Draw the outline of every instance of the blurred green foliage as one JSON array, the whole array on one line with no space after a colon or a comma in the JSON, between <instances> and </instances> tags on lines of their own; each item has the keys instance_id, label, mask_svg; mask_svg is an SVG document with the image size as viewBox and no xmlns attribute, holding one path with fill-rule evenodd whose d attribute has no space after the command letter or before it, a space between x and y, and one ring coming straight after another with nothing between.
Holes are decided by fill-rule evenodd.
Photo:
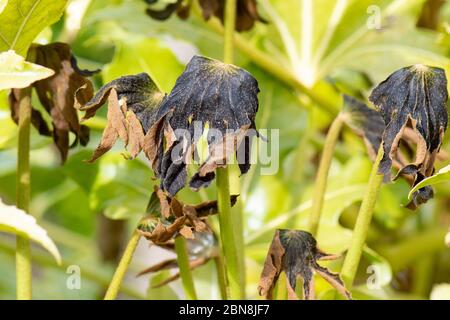
<instances>
[{"instance_id":1,"label":"blurred green foliage","mask_svg":"<svg viewBox=\"0 0 450 320\"><path fill-rule=\"evenodd\" d=\"M339 110L342 92L366 98L372 87L399 67L419 63L443 67L450 76L450 3L445 4L440 13L440 24L436 30L415 27L425 0L338 0L259 0L258 7L268 24L257 23L254 29L240 35L253 50L267 54L277 65L290 71L305 88L326 99ZM96 239L102 237L96 216L102 213L111 219L121 219L127 223L129 233L144 212L155 181L148 164L144 159L124 160L120 144L92 165L84 162L98 143L105 121L97 120L87 122L93 132L87 148L76 147L70 151L68 162L60 166L56 150L49 139L41 137L32 129L32 193L31 212L59 246L64 264L59 268L44 251L34 247L34 297L45 299L92 299L101 297L116 264L102 261ZM257 282L275 227L304 228L311 203L312 187L327 127L332 119L330 112L268 71L238 47L235 64L248 70L257 78L261 91L257 124L259 128L280 129L280 170L272 176L259 176L259 164L253 166L249 173L234 181L232 189L241 192L240 206L244 211L248 298L257 298ZM197 53L219 59L222 55L222 37L192 9L188 21L174 16L165 21L155 21L145 14L146 3L140 0L72 0L62 19L38 37L40 42L64 41L70 43L82 68L101 68L102 72L93 78L97 87L119 76L147 71L164 92L169 92L191 56ZM408 244L431 230L439 230L449 223L450 183L435 185L435 198L415 212L405 210L409 187L404 181L397 181L382 188L363 261L358 274L355 298L367 299L429 298L433 284L450 281L450 251L431 234L427 249L405 252L407 264L394 270L396 256L385 249ZM363 196L371 165L362 140L346 128L339 139L330 173L325 205L318 235L319 246L330 253L342 253L348 248L357 209ZM17 129L9 116L6 91L0 93L0 196L7 203L14 204ZM134 279L134 274L161 259L143 243L134 259L122 293L124 298L170 299L182 296L178 282L162 289L151 289L151 285L164 278L160 273L150 280L146 277ZM0 299L14 298L14 238L0 233ZM210 262L194 272L200 298L219 298L214 265ZM215 198L215 186L197 193L184 189L180 194L183 202L194 203ZM80 290L68 290L66 267L73 264L81 266L82 286ZM330 285L319 280L316 284L319 298L333 297ZM365 282L373 272L378 272L379 287L370 289ZM371 27L370 22L376 21L377 9L381 15L379 29ZM342 260L328 263L331 269L338 270ZM450 153L448 137L442 149ZM437 163L438 168L448 165L449 160ZM50 1L64 5L64 1Z\"/></svg>"}]
</instances>

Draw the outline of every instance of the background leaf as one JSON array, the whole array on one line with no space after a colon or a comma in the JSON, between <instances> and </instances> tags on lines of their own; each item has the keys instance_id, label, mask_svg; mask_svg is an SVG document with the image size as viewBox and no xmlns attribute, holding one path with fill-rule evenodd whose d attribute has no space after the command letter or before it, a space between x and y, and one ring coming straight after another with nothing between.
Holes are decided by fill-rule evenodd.
<instances>
[{"instance_id":1,"label":"background leaf","mask_svg":"<svg viewBox=\"0 0 450 320\"><path fill-rule=\"evenodd\" d=\"M2 26L0 32L0 52L12 49L16 51L19 55L25 56L30 45L34 39L43 29L59 20L66 6L67 1L63 0L9 0L2 13L0 13L0 25Z\"/></svg>"},{"instance_id":2,"label":"background leaf","mask_svg":"<svg viewBox=\"0 0 450 320\"><path fill-rule=\"evenodd\" d=\"M27 237L34 241L38 242L40 244L51 253L59 265L61 262L61 256L55 244L48 236L46 231L36 223L36 219L14 206L9 206L5 204L0 199L0 231L7 232Z\"/></svg>"}]
</instances>

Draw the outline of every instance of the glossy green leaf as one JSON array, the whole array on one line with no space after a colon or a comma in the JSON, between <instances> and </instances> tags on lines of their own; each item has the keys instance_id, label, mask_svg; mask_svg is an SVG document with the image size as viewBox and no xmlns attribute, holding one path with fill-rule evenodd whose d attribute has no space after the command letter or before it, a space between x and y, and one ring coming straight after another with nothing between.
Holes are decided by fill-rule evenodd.
<instances>
[{"instance_id":1,"label":"glossy green leaf","mask_svg":"<svg viewBox=\"0 0 450 320\"><path fill-rule=\"evenodd\" d=\"M0 13L0 26L2 26L0 32L0 51L14 50L20 55L25 56L30 45L36 36L46 27L58 21L65 9L67 0L9 0L2 13Z\"/></svg>"},{"instance_id":2,"label":"glossy green leaf","mask_svg":"<svg viewBox=\"0 0 450 320\"><path fill-rule=\"evenodd\" d=\"M11 233L29 238L34 241L40 244L51 253L59 265L61 262L61 256L54 242L49 238L46 231L36 223L35 218L14 206L5 205L0 199L0 231Z\"/></svg>"},{"instance_id":3,"label":"glossy green leaf","mask_svg":"<svg viewBox=\"0 0 450 320\"><path fill-rule=\"evenodd\" d=\"M0 53L0 90L12 88L24 88L36 81L50 77L54 74L53 70L39 65L28 62L21 56L16 54L13 50L11 50Z\"/></svg>"},{"instance_id":4,"label":"glossy green leaf","mask_svg":"<svg viewBox=\"0 0 450 320\"><path fill-rule=\"evenodd\" d=\"M408 199L411 199L414 192L426 186L433 185L440 183L449 182L450 180L450 165L447 166L441 169L435 174L434 175L423 180L419 183L410 191L408 195Z\"/></svg>"}]
</instances>

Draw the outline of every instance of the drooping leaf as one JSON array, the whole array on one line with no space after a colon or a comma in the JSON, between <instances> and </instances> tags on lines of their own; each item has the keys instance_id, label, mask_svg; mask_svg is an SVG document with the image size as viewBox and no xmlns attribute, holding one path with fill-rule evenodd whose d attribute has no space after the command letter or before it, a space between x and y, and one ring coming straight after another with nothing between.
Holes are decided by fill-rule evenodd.
<instances>
[{"instance_id":1,"label":"drooping leaf","mask_svg":"<svg viewBox=\"0 0 450 320\"><path fill-rule=\"evenodd\" d=\"M159 246L166 246L168 241L172 241L174 237L180 234L188 239L193 239L195 233L212 232L206 220L208 216L217 213L217 201L211 201L195 205L184 204L175 198L168 196L162 189L156 188L152 195L147 209L148 215L141 220L138 227L139 232L150 241ZM233 205L236 203L237 196L230 196L230 204Z\"/></svg>"},{"instance_id":2,"label":"drooping leaf","mask_svg":"<svg viewBox=\"0 0 450 320\"><path fill-rule=\"evenodd\" d=\"M265 20L260 17L258 13L256 0L237 0L236 6L236 24L235 29L240 32L250 30L254 25L256 21L265 22ZM204 19L209 20L213 16L219 17L223 24L224 19L225 5L225 0L200 0L200 5L202 9Z\"/></svg>"},{"instance_id":3,"label":"drooping leaf","mask_svg":"<svg viewBox=\"0 0 450 320\"><path fill-rule=\"evenodd\" d=\"M46 27L58 21L63 13L67 3L67 0L9 0L4 10L0 14L0 51L14 50L20 55L25 56L30 45L36 36Z\"/></svg>"},{"instance_id":4,"label":"drooping leaf","mask_svg":"<svg viewBox=\"0 0 450 320\"><path fill-rule=\"evenodd\" d=\"M93 96L93 85L87 77L95 73L87 70L80 70L76 64L76 60L72 53L69 45L64 43L53 43L48 45L33 45L30 49L30 56L33 56L35 61L39 64L54 70L55 74L49 78L35 82L31 85L36 91L40 102L51 117L53 130L49 131L47 123L36 109L33 109L32 120L33 124L42 135L53 135L54 142L61 155L62 163L66 160L69 148L76 145L78 142L82 145L86 145L89 140L89 128L79 123L78 115L75 106L75 95L77 95L77 100L82 103L87 101ZM12 117L16 123L18 123L19 111L19 98L21 94L21 89L13 89L10 95L9 101ZM76 140L71 144L69 140L69 133L75 134Z\"/></svg>"},{"instance_id":5,"label":"drooping leaf","mask_svg":"<svg viewBox=\"0 0 450 320\"><path fill-rule=\"evenodd\" d=\"M53 255L53 256L59 265L61 262L61 256L55 244L48 236L46 231L36 223L36 219L23 211L14 206L5 205L0 199L0 231L11 233L30 238L32 240L40 244Z\"/></svg>"},{"instance_id":6,"label":"drooping leaf","mask_svg":"<svg viewBox=\"0 0 450 320\"><path fill-rule=\"evenodd\" d=\"M377 152L382 141L382 135L385 128L385 124L380 113L370 108L364 103L347 95L344 95L344 103L342 113L343 118L347 125L351 127L357 134L363 137L369 154L374 160Z\"/></svg>"},{"instance_id":7,"label":"drooping leaf","mask_svg":"<svg viewBox=\"0 0 450 320\"><path fill-rule=\"evenodd\" d=\"M447 80L443 69L418 65L403 68L395 72L373 90L369 98L380 111L386 124L386 128L383 134L383 144L384 154L380 164L379 172L389 176L392 164L395 160L399 144L407 129L412 129L416 142L415 160L401 168L397 175L408 175L412 177L414 186L434 173L434 163L440 148L448 122L447 103L448 96L447 87ZM424 187L416 192L407 207L414 210L419 205L425 202L433 196L432 187Z\"/></svg>"},{"instance_id":8,"label":"drooping leaf","mask_svg":"<svg viewBox=\"0 0 450 320\"><path fill-rule=\"evenodd\" d=\"M151 6L145 10L147 14L154 19L159 20L166 20L174 13L182 19L186 19L189 15L190 7L190 3L182 0L166 1L160 1L146 0ZM265 20L260 17L257 10L257 2L254 0L237 0L236 7L236 24L235 29L240 32L250 30L254 25L256 21L265 22ZM200 0L199 4L202 11L203 17L205 20L209 20L213 16L219 18L223 24L224 18L225 4L225 0Z\"/></svg>"},{"instance_id":9,"label":"drooping leaf","mask_svg":"<svg viewBox=\"0 0 450 320\"><path fill-rule=\"evenodd\" d=\"M208 125L208 133L209 157L202 165L198 173L192 178L190 185L195 189L208 185L214 178L214 168L225 166L228 160L236 153L242 174L246 173L249 168L249 159L250 145L249 141L256 133L254 121L258 107L257 95L259 91L256 79L243 69L208 58L195 56L189 63L183 73L178 79L174 88L162 103L157 116L157 121L151 130L158 132L149 148L159 150L152 162L154 166L154 170L161 179L161 187L171 195L175 195L185 185L187 176L186 165L193 159L196 148L196 144L202 135L206 125ZM246 148L239 149L245 144Z\"/></svg>"},{"instance_id":10,"label":"drooping leaf","mask_svg":"<svg viewBox=\"0 0 450 320\"><path fill-rule=\"evenodd\" d=\"M36 81L50 77L54 74L53 70L40 65L28 62L21 56L16 54L13 50L11 50L0 53L0 90L12 88L23 88L27 87L32 83Z\"/></svg>"},{"instance_id":11,"label":"drooping leaf","mask_svg":"<svg viewBox=\"0 0 450 320\"><path fill-rule=\"evenodd\" d=\"M92 118L108 98L108 123L103 133L102 140L89 161L93 162L113 147L118 138L123 140L130 153L130 157L134 158L139 154L142 149L146 149L144 145L146 133L152 134L149 129L155 121L158 108L164 96L159 90L149 76L145 72L141 74L121 77L103 86L89 102L82 104L81 102L79 109L86 112L84 119Z\"/></svg>"},{"instance_id":12,"label":"drooping leaf","mask_svg":"<svg viewBox=\"0 0 450 320\"><path fill-rule=\"evenodd\" d=\"M318 274L328 282L346 298L351 299L350 293L345 287L338 274L333 273L318 264L318 260L329 260L336 259L336 256L326 254L317 248L317 243L310 233L303 231L296 230L278 229L275 234L264 265L258 290L260 295L272 300L272 293L279 276L282 271L286 272L288 293L289 299L298 299L295 290L298 276L303 279L303 296L305 300L315 299L314 286L314 273Z\"/></svg>"}]
</instances>

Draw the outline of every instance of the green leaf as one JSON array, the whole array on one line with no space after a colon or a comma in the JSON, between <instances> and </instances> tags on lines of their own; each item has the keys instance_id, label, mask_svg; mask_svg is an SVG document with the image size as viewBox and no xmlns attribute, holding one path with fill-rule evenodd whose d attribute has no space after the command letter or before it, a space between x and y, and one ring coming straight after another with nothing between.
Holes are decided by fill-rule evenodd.
<instances>
[{"instance_id":1,"label":"green leaf","mask_svg":"<svg viewBox=\"0 0 450 320\"><path fill-rule=\"evenodd\" d=\"M0 0L0 15L6 6L8 1L9 0Z\"/></svg>"},{"instance_id":2,"label":"green leaf","mask_svg":"<svg viewBox=\"0 0 450 320\"><path fill-rule=\"evenodd\" d=\"M61 256L55 244L48 236L46 231L36 223L35 218L14 206L9 206L5 204L0 199L0 231L11 233L29 238L34 241L40 244L51 253L59 265L61 262Z\"/></svg>"},{"instance_id":3,"label":"green leaf","mask_svg":"<svg viewBox=\"0 0 450 320\"><path fill-rule=\"evenodd\" d=\"M434 175L423 180L419 183L410 191L408 195L408 199L411 199L414 192L426 186L438 184L438 183L449 182L450 180L450 165L447 166L441 169L435 174Z\"/></svg>"},{"instance_id":4,"label":"green leaf","mask_svg":"<svg viewBox=\"0 0 450 320\"><path fill-rule=\"evenodd\" d=\"M327 192L325 195L325 204L320 226L318 240L323 250L332 252L341 251L335 249L343 247L343 245L334 242L335 238L333 237L325 237L325 236L330 229L334 228L338 221L340 213L347 207L353 203L362 199L363 198L366 187L365 185L354 185L349 187L344 187L336 191ZM306 226L307 215L312 205L312 201L308 200L290 211L280 214L277 217L266 223L256 231L246 237L246 243L249 244L254 242L262 236L269 232L273 233L274 230L281 227L296 217L301 217L303 221L299 223ZM351 238L351 232L345 237L347 238ZM330 244L328 239L334 240ZM332 246L334 250L329 250ZM345 231L345 228L341 228Z\"/></svg>"},{"instance_id":5,"label":"green leaf","mask_svg":"<svg viewBox=\"0 0 450 320\"><path fill-rule=\"evenodd\" d=\"M0 90L12 88L23 88L28 86L35 81L47 78L54 74L53 70L39 65L28 62L21 56L16 54L13 50L10 50L5 52L0 53Z\"/></svg>"},{"instance_id":6,"label":"green leaf","mask_svg":"<svg viewBox=\"0 0 450 320\"><path fill-rule=\"evenodd\" d=\"M116 49L114 57L112 61L102 72L104 82L106 83L122 76L144 72L148 73L162 91L169 92L173 87L177 78L183 71L184 67L177 59L170 48L166 47L163 42L155 38L151 38L129 35L128 38L116 42Z\"/></svg>"},{"instance_id":7,"label":"green leaf","mask_svg":"<svg viewBox=\"0 0 450 320\"><path fill-rule=\"evenodd\" d=\"M30 45L36 36L46 27L58 21L65 9L67 0L9 0L2 13L0 13L0 24L1 28L0 35L0 51L15 50L18 54L25 56Z\"/></svg>"}]
</instances>

